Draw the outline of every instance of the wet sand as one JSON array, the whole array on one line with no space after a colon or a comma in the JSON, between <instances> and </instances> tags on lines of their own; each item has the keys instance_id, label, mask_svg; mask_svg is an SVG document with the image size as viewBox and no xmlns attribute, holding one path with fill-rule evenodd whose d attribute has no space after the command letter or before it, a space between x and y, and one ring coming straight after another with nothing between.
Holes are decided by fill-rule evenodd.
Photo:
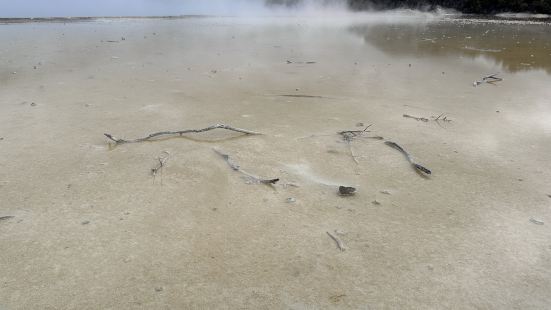
<instances>
[{"instance_id":1,"label":"wet sand","mask_svg":"<svg viewBox=\"0 0 551 310\"><path fill-rule=\"evenodd\" d=\"M551 301L551 87L551 26L541 23L526 24L418 17L379 17L334 21L298 18L216 18L103 20L74 23L29 23L0 25L0 216L14 216L0 221L0 309L191 309L195 308L228 309L547 309ZM263 133L252 137L221 130L152 142L111 145L104 132L123 138L139 138L157 131L203 128L218 122ZM337 131L362 129L371 123L370 133L398 143L433 174L425 179L415 172L402 154L379 140L358 138L350 143L358 164ZM249 184L212 149L221 149L246 171L267 178L281 178L277 185ZM473 87L473 82L498 71L504 81ZM165 150L171 156L154 179L150 173ZM356 196L338 197L337 185L357 186ZM346 249L341 252L327 231L340 238ZM428 122L404 118L403 114L428 118ZM452 122L434 121L442 112Z\"/></svg>"}]
</instances>

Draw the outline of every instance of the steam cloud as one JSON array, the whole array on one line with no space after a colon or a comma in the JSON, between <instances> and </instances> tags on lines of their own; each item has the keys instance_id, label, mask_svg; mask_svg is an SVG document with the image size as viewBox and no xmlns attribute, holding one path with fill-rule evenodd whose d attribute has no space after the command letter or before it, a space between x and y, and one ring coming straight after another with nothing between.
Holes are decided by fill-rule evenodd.
<instances>
[{"instance_id":1,"label":"steam cloud","mask_svg":"<svg viewBox=\"0 0 551 310\"><path fill-rule=\"evenodd\" d=\"M315 10L324 7L344 7L344 0L92 0L4 0L0 0L0 17L47 17L76 16L152 16L185 15L262 15L289 10Z\"/></svg>"}]
</instances>

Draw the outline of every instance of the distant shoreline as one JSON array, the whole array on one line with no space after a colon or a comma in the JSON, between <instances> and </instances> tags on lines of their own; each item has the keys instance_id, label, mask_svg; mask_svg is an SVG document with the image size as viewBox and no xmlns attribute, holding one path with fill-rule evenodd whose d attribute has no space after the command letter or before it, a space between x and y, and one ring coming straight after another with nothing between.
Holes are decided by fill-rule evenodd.
<instances>
[{"instance_id":1,"label":"distant shoreline","mask_svg":"<svg viewBox=\"0 0 551 310\"><path fill-rule=\"evenodd\" d=\"M132 19L179 19L196 18L200 18L213 17L208 15L179 15L175 16L108 16L86 17L24 17L4 18L0 17L0 24L10 24L33 23L59 23L82 22L104 20Z\"/></svg>"},{"instance_id":2,"label":"distant shoreline","mask_svg":"<svg viewBox=\"0 0 551 310\"><path fill-rule=\"evenodd\" d=\"M0 25L15 24L40 23L67 23L90 22L105 20L120 20L159 19L168 20L189 19L198 18L221 17L239 17L237 16L196 15L168 15L166 16L99 16L63 17L14 17L12 18L0 17ZM543 23L547 24L551 23L551 15L535 14L514 14L516 13L491 15L477 14L465 14L459 13L457 15L449 16L448 19L455 20L484 21L517 21ZM386 11L374 11L374 13L383 13ZM276 17L282 18L290 16L276 16Z\"/></svg>"}]
</instances>

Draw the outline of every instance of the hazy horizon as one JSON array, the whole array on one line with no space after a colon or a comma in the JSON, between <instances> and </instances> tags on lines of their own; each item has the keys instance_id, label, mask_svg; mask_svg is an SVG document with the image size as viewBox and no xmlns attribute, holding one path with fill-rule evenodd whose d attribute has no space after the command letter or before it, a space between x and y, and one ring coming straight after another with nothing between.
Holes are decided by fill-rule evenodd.
<instances>
[{"instance_id":1,"label":"hazy horizon","mask_svg":"<svg viewBox=\"0 0 551 310\"><path fill-rule=\"evenodd\" d=\"M201 0L99 0L92 2L78 2L70 0L24 0L17 2L6 0L0 0L0 18L54 17L83 17L106 16L154 16L197 15L260 15L274 12L275 8L266 6L264 0L211 0L207 1ZM307 0L301 8L320 8L322 0ZM335 0L336 4L345 2Z\"/></svg>"}]
</instances>

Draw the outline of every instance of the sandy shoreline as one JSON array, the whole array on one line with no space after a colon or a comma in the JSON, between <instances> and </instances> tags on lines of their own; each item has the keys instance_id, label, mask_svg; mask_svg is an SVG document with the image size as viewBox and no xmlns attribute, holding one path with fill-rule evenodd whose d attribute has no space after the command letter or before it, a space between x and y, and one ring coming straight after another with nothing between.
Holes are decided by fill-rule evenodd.
<instances>
[{"instance_id":1,"label":"sandy shoreline","mask_svg":"<svg viewBox=\"0 0 551 310\"><path fill-rule=\"evenodd\" d=\"M0 226L0 309L95 309L188 308L303 309L443 309L545 309L550 302L551 276L551 157L551 126L549 41L543 25L480 25L472 28L458 23L388 20L355 24L310 22L306 19L196 18L167 20L131 20L118 23L43 23L0 26L0 207ZM249 136L220 130L157 141L113 146L103 133L131 140L157 131L201 128L220 123L263 133ZM361 129L373 123L370 133L398 143L433 172L429 179L419 177L401 153L376 139L356 139L350 144L358 162L351 158L350 148L336 132ZM262 177L281 178L277 185L249 184L212 149L224 150L243 170ZM502 74L503 82L472 87L472 82L494 71ZM358 187L358 193L351 197L337 196L337 184ZM164 151L170 154L161 174L151 175ZM341 252L327 231L337 237L347 249ZM433 120L443 112L451 121L438 123ZM428 122L405 118L403 114L427 118Z\"/></svg>"}]
</instances>

